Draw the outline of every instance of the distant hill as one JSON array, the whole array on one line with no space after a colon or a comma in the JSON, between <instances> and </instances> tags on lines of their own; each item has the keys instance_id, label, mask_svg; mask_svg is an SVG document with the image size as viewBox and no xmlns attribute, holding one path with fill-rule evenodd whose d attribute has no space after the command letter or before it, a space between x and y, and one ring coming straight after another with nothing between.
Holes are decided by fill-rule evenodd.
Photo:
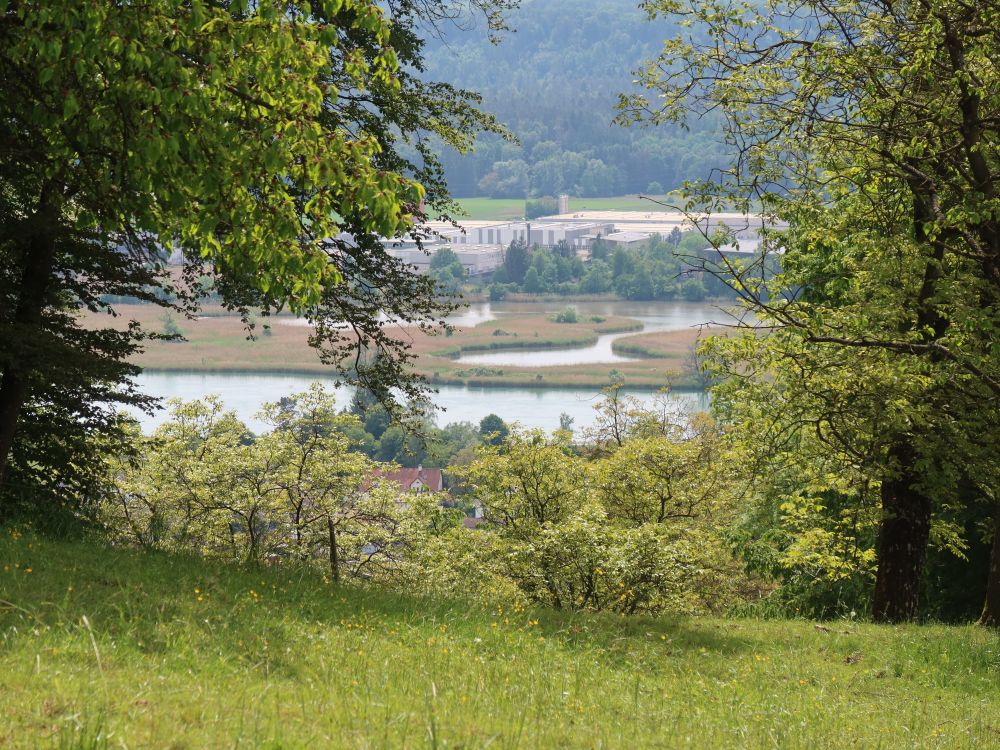
<instances>
[{"instance_id":1,"label":"distant hill","mask_svg":"<svg viewBox=\"0 0 1000 750\"><path fill-rule=\"evenodd\" d=\"M705 178L725 161L725 149L719 142L715 122L694 122L689 133L677 128L622 128L612 124L618 94L631 88L634 71L660 51L664 39L674 31L665 21L649 22L634 0L524 0L520 9L509 17L511 30L499 45L491 45L482 27L448 34L445 42L434 40L427 47L428 75L483 93L486 108L496 114L520 138L520 145L504 143L496 138L485 139L475 154L464 158L453 152L443 155L454 196L520 197L565 192L585 197L647 192L652 182L669 191L686 179Z\"/></svg>"}]
</instances>

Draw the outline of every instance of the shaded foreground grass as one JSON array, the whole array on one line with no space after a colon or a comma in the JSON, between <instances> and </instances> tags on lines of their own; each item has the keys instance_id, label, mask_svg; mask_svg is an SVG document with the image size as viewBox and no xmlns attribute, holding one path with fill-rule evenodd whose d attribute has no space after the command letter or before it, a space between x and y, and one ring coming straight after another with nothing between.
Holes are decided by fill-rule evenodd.
<instances>
[{"instance_id":1,"label":"shaded foreground grass","mask_svg":"<svg viewBox=\"0 0 1000 750\"><path fill-rule=\"evenodd\" d=\"M805 748L1000 746L1000 636L969 626L880 627L846 622L818 627L807 622L664 618L626 618L475 607L330 585L311 572L249 569L183 556L109 549L98 542L54 542L0 528L0 747L174 747L517 748L760 747Z\"/></svg>"}]
</instances>

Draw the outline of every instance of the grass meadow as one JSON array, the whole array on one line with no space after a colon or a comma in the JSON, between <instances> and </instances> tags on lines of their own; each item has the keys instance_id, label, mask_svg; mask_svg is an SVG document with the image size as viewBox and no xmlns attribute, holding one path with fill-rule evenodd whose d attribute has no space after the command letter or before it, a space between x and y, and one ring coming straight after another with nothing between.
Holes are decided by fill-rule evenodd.
<instances>
[{"instance_id":1,"label":"grass meadow","mask_svg":"<svg viewBox=\"0 0 1000 750\"><path fill-rule=\"evenodd\" d=\"M705 331L699 331L695 329L675 331L660 331L635 335L612 341L612 351L623 356L640 357L650 359L668 359L682 357L690 357L690 349L698 336L725 335L725 329L707 327Z\"/></svg>"},{"instance_id":2,"label":"grass meadow","mask_svg":"<svg viewBox=\"0 0 1000 750\"><path fill-rule=\"evenodd\" d=\"M486 221L501 221L520 220L524 218L525 206L525 199L503 199L477 197L456 199L468 219ZM665 211L669 209L636 195L599 198L570 198L570 211L638 211L642 212Z\"/></svg>"},{"instance_id":3,"label":"grass meadow","mask_svg":"<svg viewBox=\"0 0 1000 750\"><path fill-rule=\"evenodd\" d=\"M622 617L494 607L410 597L328 583L319 573L276 568L253 569L185 556L107 548L95 540L55 541L0 527L0 746L14 748L783 748L1000 748L1000 635L970 626L876 626L858 623L668 617Z\"/></svg>"},{"instance_id":4,"label":"grass meadow","mask_svg":"<svg viewBox=\"0 0 1000 750\"><path fill-rule=\"evenodd\" d=\"M498 199L479 197L473 198L461 198L456 200L465 215L456 217L459 221L463 218L486 221L501 221L520 220L524 218L525 208L525 199Z\"/></svg>"}]
</instances>

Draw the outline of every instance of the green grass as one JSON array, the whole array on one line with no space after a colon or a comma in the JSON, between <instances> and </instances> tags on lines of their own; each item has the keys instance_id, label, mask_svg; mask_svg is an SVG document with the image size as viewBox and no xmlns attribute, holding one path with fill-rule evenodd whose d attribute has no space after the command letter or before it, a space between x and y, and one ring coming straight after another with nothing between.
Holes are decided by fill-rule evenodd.
<instances>
[{"instance_id":1,"label":"green grass","mask_svg":"<svg viewBox=\"0 0 1000 750\"><path fill-rule=\"evenodd\" d=\"M525 199L464 198L456 200L466 214L466 218L474 220L494 220L499 221L523 219L525 211Z\"/></svg>"},{"instance_id":2,"label":"green grass","mask_svg":"<svg viewBox=\"0 0 1000 750\"><path fill-rule=\"evenodd\" d=\"M479 198L461 198L456 201L467 214L467 218L474 220L492 220L501 221L523 219L525 210L525 201L521 199L498 199L477 197ZM672 209L641 198L635 195L602 198L570 198L570 211L596 210L607 211L639 211L644 212L667 211Z\"/></svg>"},{"instance_id":3,"label":"green grass","mask_svg":"<svg viewBox=\"0 0 1000 750\"><path fill-rule=\"evenodd\" d=\"M326 584L318 575L279 569L254 570L189 557L111 549L96 542L57 542L0 530L0 746L7 747L600 748L684 747L701 748L987 748L1000 746L1000 636L972 627L916 626L892 628L842 622L818 627L808 622L665 618L624 618L551 612L499 611Z\"/></svg>"}]
</instances>

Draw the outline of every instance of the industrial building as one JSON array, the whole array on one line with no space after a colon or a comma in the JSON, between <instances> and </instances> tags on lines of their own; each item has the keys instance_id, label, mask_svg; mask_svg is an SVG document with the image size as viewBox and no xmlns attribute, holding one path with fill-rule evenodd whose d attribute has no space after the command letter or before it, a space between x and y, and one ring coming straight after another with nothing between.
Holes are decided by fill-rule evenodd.
<instances>
[{"instance_id":1,"label":"industrial building","mask_svg":"<svg viewBox=\"0 0 1000 750\"><path fill-rule=\"evenodd\" d=\"M652 235L650 232L620 231L609 234L603 238L606 242L618 248L627 249L637 248L644 244Z\"/></svg>"},{"instance_id":2,"label":"industrial building","mask_svg":"<svg viewBox=\"0 0 1000 750\"><path fill-rule=\"evenodd\" d=\"M449 249L455 254L469 277L492 272L502 265L504 260L504 247L494 244L445 244L425 245L423 250L416 247L387 247L386 252L391 256L397 258L414 267L420 272L427 272L434 253L439 249Z\"/></svg>"},{"instance_id":3,"label":"industrial building","mask_svg":"<svg viewBox=\"0 0 1000 750\"><path fill-rule=\"evenodd\" d=\"M614 224L609 222L575 221L557 222L540 220L529 222L513 222L470 228L464 233L450 232L444 236L456 245L475 244L499 244L505 247L516 241L532 246L537 246L551 248L564 241L574 249L588 247L595 237L608 235L614 231Z\"/></svg>"}]
</instances>

